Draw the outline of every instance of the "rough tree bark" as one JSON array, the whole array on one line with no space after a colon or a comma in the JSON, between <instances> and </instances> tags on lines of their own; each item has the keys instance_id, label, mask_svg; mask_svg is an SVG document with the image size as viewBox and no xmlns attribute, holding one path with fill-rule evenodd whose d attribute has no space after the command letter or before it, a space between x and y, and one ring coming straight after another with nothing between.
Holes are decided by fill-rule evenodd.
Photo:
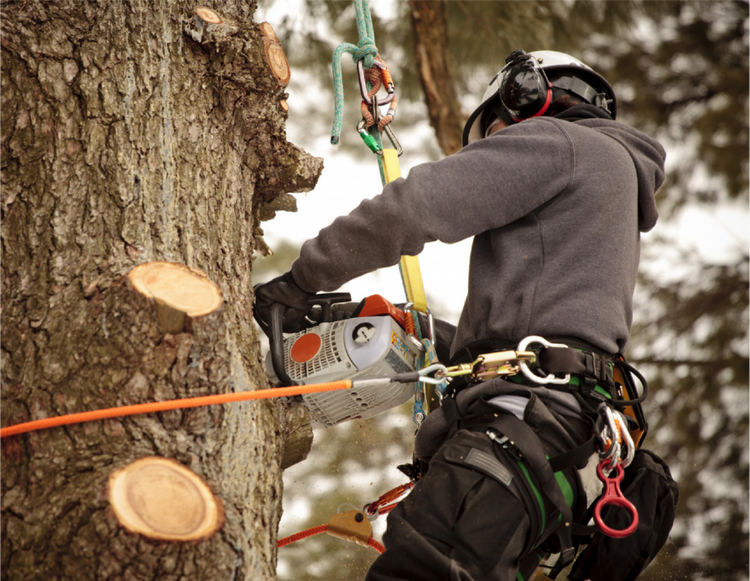
<instances>
[{"instance_id":1,"label":"rough tree bark","mask_svg":"<svg viewBox=\"0 0 750 581\"><path fill-rule=\"evenodd\" d=\"M268 387L252 321L252 252L266 252L259 221L293 205L289 192L309 191L316 184L323 163L285 140L285 90L267 63L263 34L252 18L256 3L246 0L208 1L218 20L205 11L200 19L188 0L68 1L2 1L2 97L0 142L2 163L2 426L34 419L133 403ZM281 512L282 466L303 458L312 436L303 410L276 403L251 402L92 422L5 438L2 443L2 579L275 579L276 527ZM205 482L224 510L224 526L209 538L190 542L166 542L128 531L120 524L107 496L108 477L141 457L162 456L179 462ZM180 263L202 272L222 291L222 307L165 330L155 300L137 291L125 276L137 265L156 260Z\"/></svg>"},{"instance_id":2,"label":"rough tree bark","mask_svg":"<svg viewBox=\"0 0 750 581\"><path fill-rule=\"evenodd\" d=\"M423 91L430 121L440 146L445 155L450 155L460 150L464 120L455 87L452 70L448 41L448 30L446 14L446 5L445 1L423 0L410 0L411 18L415 47L415 59L417 71Z\"/></svg>"}]
</instances>

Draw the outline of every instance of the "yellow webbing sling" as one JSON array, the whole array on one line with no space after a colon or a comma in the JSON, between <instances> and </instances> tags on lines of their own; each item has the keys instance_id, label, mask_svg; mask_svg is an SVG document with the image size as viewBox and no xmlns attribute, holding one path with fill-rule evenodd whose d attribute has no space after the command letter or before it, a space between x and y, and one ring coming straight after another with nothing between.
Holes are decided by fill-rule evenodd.
<instances>
[{"instance_id":1,"label":"yellow webbing sling","mask_svg":"<svg viewBox=\"0 0 750 581\"><path fill-rule=\"evenodd\" d=\"M427 303L420 268L417 256L401 256L400 268L407 299L407 301L413 303L413 308L418 311L423 313L427 313ZM400 167L396 149L382 149L383 158L382 156L385 183L388 183L401 177Z\"/></svg>"}]
</instances>

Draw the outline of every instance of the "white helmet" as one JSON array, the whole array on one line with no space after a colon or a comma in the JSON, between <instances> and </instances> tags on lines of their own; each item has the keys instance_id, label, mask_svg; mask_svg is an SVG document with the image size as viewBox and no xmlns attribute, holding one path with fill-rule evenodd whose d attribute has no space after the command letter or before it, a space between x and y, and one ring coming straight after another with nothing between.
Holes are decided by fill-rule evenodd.
<instances>
[{"instance_id":1,"label":"white helmet","mask_svg":"<svg viewBox=\"0 0 750 581\"><path fill-rule=\"evenodd\" d=\"M529 54L517 49L506 57L506 64L490 82L479 106L471 115L465 124L462 142L463 146L484 137L483 114L488 109L508 123L516 122L544 114L552 100L552 88L563 89L576 95L585 102L602 108L614 119L616 115L616 99L613 89L606 80L583 62L567 54L554 51L535 51Z\"/></svg>"}]
</instances>

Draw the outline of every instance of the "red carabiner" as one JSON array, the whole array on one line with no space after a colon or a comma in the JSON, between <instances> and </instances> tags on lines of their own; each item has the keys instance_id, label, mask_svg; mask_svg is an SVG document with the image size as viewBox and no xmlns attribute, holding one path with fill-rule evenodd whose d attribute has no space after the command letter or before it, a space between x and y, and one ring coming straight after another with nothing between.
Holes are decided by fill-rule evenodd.
<instances>
[{"instance_id":1,"label":"red carabiner","mask_svg":"<svg viewBox=\"0 0 750 581\"><path fill-rule=\"evenodd\" d=\"M597 473L599 478L605 485L605 490L603 496L597 503L595 507L594 514L595 522L603 533L614 538L623 538L632 534L637 529L639 522L639 516L636 508L622 493L619 485L624 477L624 468L618 463L615 468L617 475L613 478L605 476L602 468L609 467L609 459L604 459L597 465ZM613 505L622 507L629 511L632 517L632 523L626 528L621 530L611 528L604 523L601 517L601 510L608 505Z\"/></svg>"}]
</instances>

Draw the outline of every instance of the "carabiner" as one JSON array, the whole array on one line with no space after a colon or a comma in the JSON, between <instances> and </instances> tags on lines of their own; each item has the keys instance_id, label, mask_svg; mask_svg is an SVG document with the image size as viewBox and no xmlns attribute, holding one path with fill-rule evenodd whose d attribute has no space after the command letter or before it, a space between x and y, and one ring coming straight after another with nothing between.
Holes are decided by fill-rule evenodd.
<instances>
[{"instance_id":1,"label":"carabiner","mask_svg":"<svg viewBox=\"0 0 750 581\"><path fill-rule=\"evenodd\" d=\"M378 154L382 156L382 151L380 146L375 138L367 131L366 126L366 121L363 117L358 124L356 128L362 139L367 147L374 153Z\"/></svg>"},{"instance_id":2,"label":"carabiner","mask_svg":"<svg viewBox=\"0 0 750 581\"><path fill-rule=\"evenodd\" d=\"M399 157L402 155L403 151L402 147L396 138L394 134L390 124L389 124L384 127L383 131L388 137L391 143L396 150ZM383 156L382 150L376 152L379 156Z\"/></svg>"},{"instance_id":3,"label":"carabiner","mask_svg":"<svg viewBox=\"0 0 750 581\"><path fill-rule=\"evenodd\" d=\"M627 426L627 419L623 413L619 411L615 411L614 413L617 425L618 423L620 434L626 449L625 458L621 460L623 467L626 468L630 465L634 458L635 452L635 446Z\"/></svg>"},{"instance_id":4,"label":"carabiner","mask_svg":"<svg viewBox=\"0 0 750 581\"><path fill-rule=\"evenodd\" d=\"M357 63L357 67L359 83L362 98L368 106L373 104L372 100L368 93L364 70L363 59L360 59ZM395 89L389 73L385 85L386 90L388 94L383 100L379 100L379 105L385 105L391 102L395 95ZM385 77L383 76L382 71L387 69L386 65L380 63L376 60L374 62L374 66L378 66L381 70L381 78Z\"/></svg>"},{"instance_id":5,"label":"carabiner","mask_svg":"<svg viewBox=\"0 0 750 581\"><path fill-rule=\"evenodd\" d=\"M532 372L526 361L520 361L520 367L522 372L527 378L536 383L541 384L566 384L570 382L570 374L566 374L564 378L557 378L554 374L550 374L545 377L539 376ZM552 343L541 337L537 336L530 336L523 339L518 345L517 350L521 352L526 351L529 344L536 343L543 345L546 348L552 347L559 348L567 348L568 346L564 344L558 344Z\"/></svg>"},{"instance_id":6,"label":"carabiner","mask_svg":"<svg viewBox=\"0 0 750 581\"><path fill-rule=\"evenodd\" d=\"M436 385L443 383L447 376L447 369L444 364L434 364L419 370L418 373L420 377L419 381ZM435 377L428 377L428 375L435 373Z\"/></svg>"},{"instance_id":7,"label":"carabiner","mask_svg":"<svg viewBox=\"0 0 750 581\"><path fill-rule=\"evenodd\" d=\"M606 403L601 403L596 411L605 420L605 426L599 437L601 449L597 452L601 460L609 462L609 468L614 469L620 462L621 445L620 442L620 434L612 411ZM609 445L606 444L609 439Z\"/></svg>"},{"instance_id":8,"label":"carabiner","mask_svg":"<svg viewBox=\"0 0 750 581\"><path fill-rule=\"evenodd\" d=\"M597 474L599 478L605 486L605 490L602 496L595 506L594 515L595 522L602 532L608 536L615 538L623 538L629 536L637 529L639 522L639 516L636 507L621 493L620 484L624 477L624 468L618 463L614 469L618 474L613 478L604 475L604 469L607 468L608 460L604 459L597 465ZM602 509L610 505L619 506L626 509L631 515L632 521L629 526L624 529L614 529L605 524L602 519L601 514Z\"/></svg>"}]
</instances>

